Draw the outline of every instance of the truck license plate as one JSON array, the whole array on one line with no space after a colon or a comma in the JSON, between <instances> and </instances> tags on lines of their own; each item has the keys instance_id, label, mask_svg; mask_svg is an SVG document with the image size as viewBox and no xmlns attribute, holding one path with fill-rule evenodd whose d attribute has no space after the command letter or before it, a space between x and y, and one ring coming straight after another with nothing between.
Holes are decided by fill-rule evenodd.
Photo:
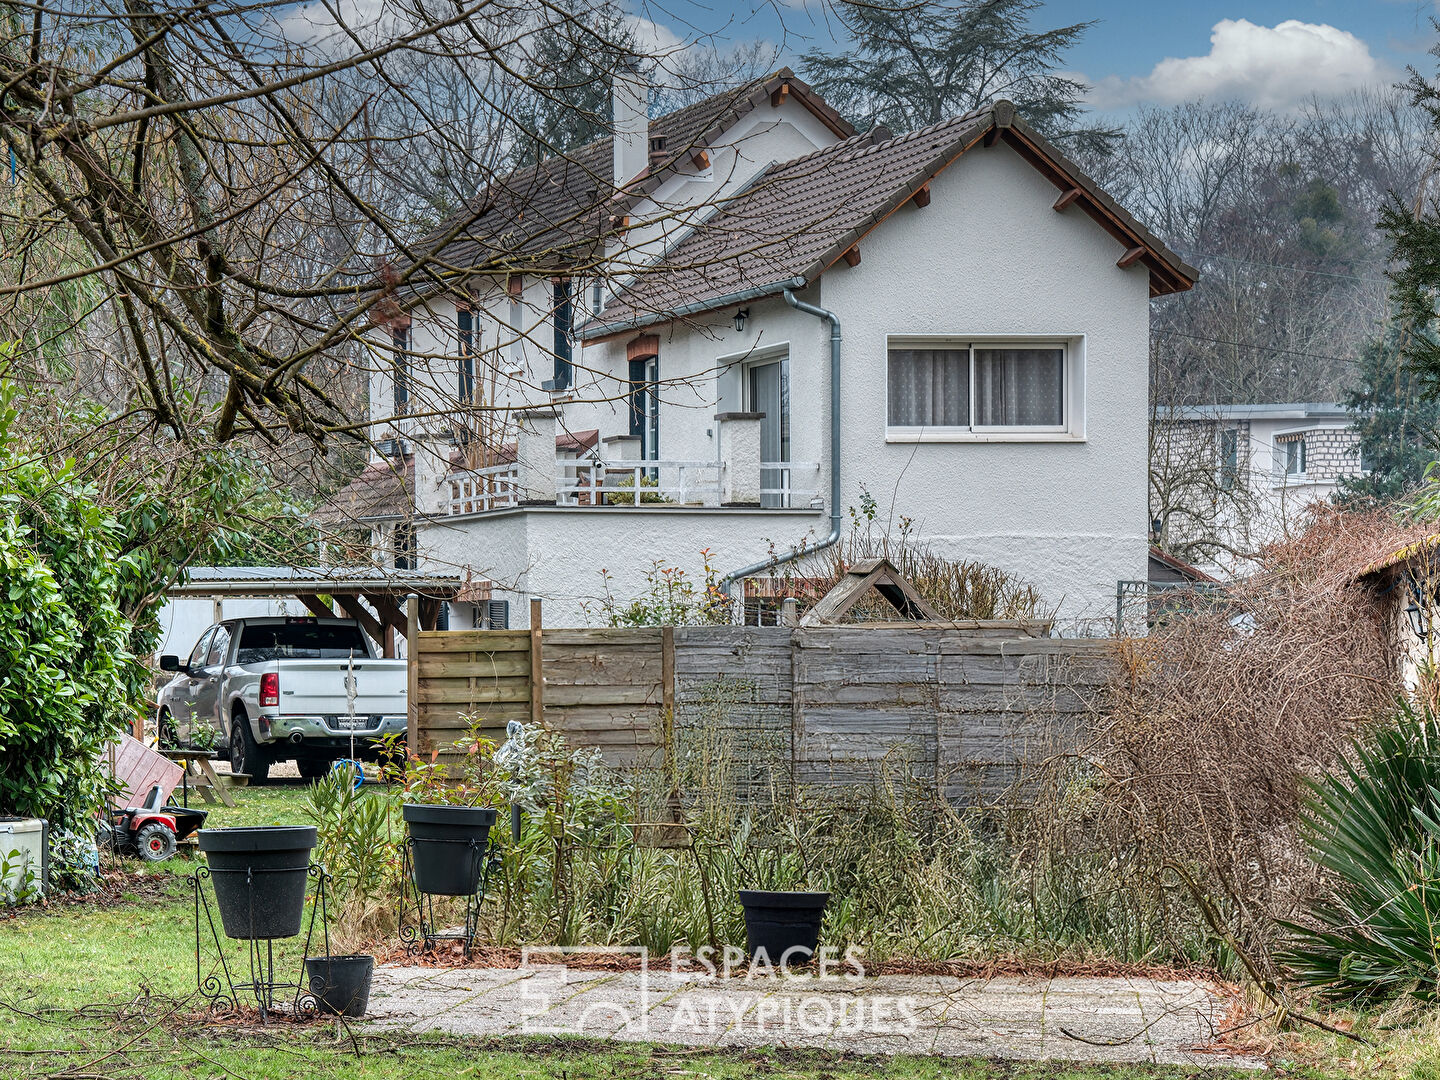
<instances>
[{"instance_id":1,"label":"truck license plate","mask_svg":"<svg viewBox=\"0 0 1440 1080\"><path fill-rule=\"evenodd\" d=\"M336 718L336 727L341 730L358 730L365 729L371 726L371 718L367 716L341 716Z\"/></svg>"}]
</instances>

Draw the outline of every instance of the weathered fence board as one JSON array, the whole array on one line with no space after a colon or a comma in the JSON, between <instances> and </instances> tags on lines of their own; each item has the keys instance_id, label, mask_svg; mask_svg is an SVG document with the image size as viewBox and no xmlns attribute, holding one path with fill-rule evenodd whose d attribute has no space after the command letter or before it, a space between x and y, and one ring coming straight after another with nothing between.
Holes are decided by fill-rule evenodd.
<instances>
[{"instance_id":1,"label":"weathered fence board","mask_svg":"<svg viewBox=\"0 0 1440 1080\"><path fill-rule=\"evenodd\" d=\"M507 721L537 716L576 745L595 746L615 766L662 770L672 791L723 782L743 796L779 784L867 784L883 777L931 785L956 801L992 801L1042 762L1078 747L1109 673L1109 642L1035 637L1029 628L1010 624L858 627L694 627L617 629L539 629L537 611L533 631L424 632L412 635L412 737L423 750L446 750L465 730L464 716L482 716L486 734L498 739Z\"/></svg>"}]
</instances>

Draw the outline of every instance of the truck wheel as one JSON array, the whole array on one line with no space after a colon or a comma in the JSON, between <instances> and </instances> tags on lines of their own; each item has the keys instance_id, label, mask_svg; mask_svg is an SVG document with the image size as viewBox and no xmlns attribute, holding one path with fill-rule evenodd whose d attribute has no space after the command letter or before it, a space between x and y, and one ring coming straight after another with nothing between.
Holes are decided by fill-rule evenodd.
<instances>
[{"instance_id":1,"label":"truck wheel","mask_svg":"<svg viewBox=\"0 0 1440 1080\"><path fill-rule=\"evenodd\" d=\"M162 822L153 821L144 825L137 831L135 839L138 855L144 862L158 862L168 860L176 851L176 838L174 832Z\"/></svg>"},{"instance_id":2,"label":"truck wheel","mask_svg":"<svg viewBox=\"0 0 1440 1080\"><path fill-rule=\"evenodd\" d=\"M306 779L316 779L324 776L332 768L333 762L327 759L301 758L296 761L299 776Z\"/></svg>"},{"instance_id":3,"label":"truck wheel","mask_svg":"<svg viewBox=\"0 0 1440 1080\"><path fill-rule=\"evenodd\" d=\"M269 759L256 743L246 715L243 711L237 710L232 717L230 749L230 760L232 773L242 773L250 776L250 786L262 786L268 782Z\"/></svg>"}]
</instances>

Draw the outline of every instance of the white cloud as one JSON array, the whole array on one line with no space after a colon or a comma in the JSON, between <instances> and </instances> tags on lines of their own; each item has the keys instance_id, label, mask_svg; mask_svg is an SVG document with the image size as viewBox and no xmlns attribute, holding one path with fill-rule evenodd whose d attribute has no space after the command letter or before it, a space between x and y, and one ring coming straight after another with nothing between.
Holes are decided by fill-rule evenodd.
<instances>
[{"instance_id":1,"label":"white cloud","mask_svg":"<svg viewBox=\"0 0 1440 1080\"><path fill-rule=\"evenodd\" d=\"M1263 107L1287 109L1314 94L1328 96L1395 79L1395 72L1371 54L1368 44L1353 34L1329 25L1287 20L1269 28L1243 19L1225 19L1213 26L1208 55L1165 59L1156 64L1150 74L1123 79L1112 75L1095 83L1088 101L1097 108L1119 108L1143 102L1169 104L1201 98L1243 100Z\"/></svg>"},{"instance_id":2,"label":"white cloud","mask_svg":"<svg viewBox=\"0 0 1440 1080\"><path fill-rule=\"evenodd\" d=\"M685 50L690 45L665 26L636 15L627 15L626 20L629 30L634 34L639 52L652 57L665 58Z\"/></svg>"}]
</instances>

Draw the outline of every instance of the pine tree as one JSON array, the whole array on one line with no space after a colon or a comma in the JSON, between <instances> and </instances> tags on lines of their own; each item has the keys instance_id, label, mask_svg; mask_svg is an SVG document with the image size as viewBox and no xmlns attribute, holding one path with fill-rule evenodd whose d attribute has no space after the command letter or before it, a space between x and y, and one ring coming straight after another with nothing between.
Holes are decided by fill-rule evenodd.
<instances>
[{"instance_id":1,"label":"pine tree","mask_svg":"<svg viewBox=\"0 0 1440 1080\"><path fill-rule=\"evenodd\" d=\"M556 23L530 35L535 43L525 70L525 95L515 114L517 134L509 156L515 168L534 163L547 156L561 154L611 134L611 76L622 63L636 60L639 46L624 13L608 0L587 5L583 12L557 17Z\"/></svg>"},{"instance_id":2,"label":"pine tree","mask_svg":"<svg viewBox=\"0 0 1440 1080\"><path fill-rule=\"evenodd\" d=\"M1366 345L1359 358L1356 381L1344 403L1352 418L1352 427L1359 435L1359 460L1353 464L1364 466L1366 473L1343 478L1333 500L1341 506L1355 507L1390 503L1410 495L1424 483L1426 469L1435 458L1436 433L1440 420L1440 400L1424 391L1419 374L1406 362L1398 331L1392 327L1388 333Z\"/></svg>"},{"instance_id":3,"label":"pine tree","mask_svg":"<svg viewBox=\"0 0 1440 1080\"><path fill-rule=\"evenodd\" d=\"M845 5L839 14L852 40L845 52L834 54L812 49L801 58L805 76L835 107L859 126L882 124L897 133L932 124L1000 98L1012 99L1022 117L1050 137L1075 147L1104 152L1120 135L1116 130L1084 125L1082 98L1087 86L1057 72L1067 51L1093 23L1085 22L1038 32L1030 29L1031 15L1042 6L1041 0L961 0L914 3L907 0L884 0L878 3Z\"/></svg>"},{"instance_id":4,"label":"pine tree","mask_svg":"<svg viewBox=\"0 0 1440 1080\"><path fill-rule=\"evenodd\" d=\"M1411 369L1420 378L1424 392L1432 398L1440 397L1440 339L1437 335L1437 299L1440 295L1440 203L1434 183L1434 158L1432 150L1432 168L1426 174L1414 203L1408 206L1393 190L1382 210L1379 225L1390 241L1392 268L1388 274L1392 281L1391 295L1402 337L1401 350ZM1440 90L1412 67L1407 85L1414 105L1428 114L1432 145L1440 130ZM1440 59L1440 44L1429 51ZM1440 31L1440 21L1431 21Z\"/></svg>"}]
</instances>

